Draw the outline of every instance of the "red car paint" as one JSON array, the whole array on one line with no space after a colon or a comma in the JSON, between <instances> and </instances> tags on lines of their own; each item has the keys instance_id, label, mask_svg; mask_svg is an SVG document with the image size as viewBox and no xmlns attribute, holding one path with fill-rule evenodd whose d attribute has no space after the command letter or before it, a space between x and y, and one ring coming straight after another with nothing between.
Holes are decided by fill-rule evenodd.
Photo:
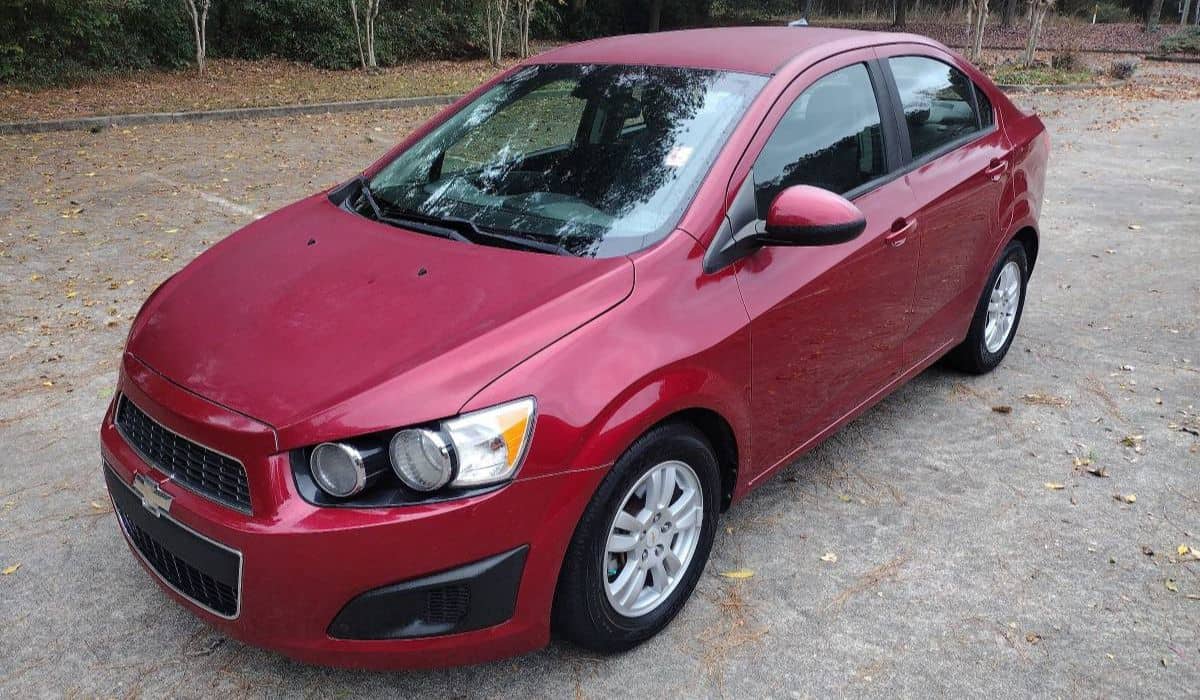
<instances>
[{"instance_id":1,"label":"red car paint","mask_svg":"<svg viewBox=\"0 0 1200 700\"><path fill-rule=\"evenodd\" d=\"M134 453L114 427L111 406L101 429L102 457L127 484L139 473L152 477L174 500L170 515L184 526L243 553L241 613L233 621L211 614L164 587L181 604L232 637L313 663L382 668L473 663L545 646L560 563L582 511L608 468L638 435L680 411L731 438L727 498L730 503L921 371L964 337L986 275L1008 241L1021 234L1035 245L1048 145L1040 120L1022 113L978 71L942 46L919 36L804 28L706 29L606 39L556 49L531 59L533 63L613 63L717 68L773 75L729 136L673 234L632 256L592 260L498 249L403 232L350 214L318 194L252 224L210 249L155 291L133 325L117 389L164 427L241 460L247 471L254 515L241 514L177 486ZM869 59L912 54L933 56L958 67L984 90L995 108L996 130L853 200L867 222L865 232L851 242L823 247L768 247L710 274L702 262L756 156L793 99L832 69ZM288 464L289 449L452 416L525 396L536 396L539 417L518 478L499 490L464 499L392 508L322 508L301 499ZM363 591L472 562L529 544L514 615L508 622L473 632L405 640L353 641L332 638L326 629L343 604ZM485 89L490 82L445 111L370 168L369 174Z\"/></svg>"}]
</instances>

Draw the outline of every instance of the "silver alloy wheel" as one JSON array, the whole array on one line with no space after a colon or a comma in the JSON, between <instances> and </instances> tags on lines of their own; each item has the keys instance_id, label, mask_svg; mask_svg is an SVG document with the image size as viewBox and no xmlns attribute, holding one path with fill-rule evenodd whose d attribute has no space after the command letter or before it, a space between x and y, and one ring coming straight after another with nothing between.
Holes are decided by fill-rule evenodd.
<instances>
[{"instance_id":1,"label":"silver alloy wheel","mask_svg":"<svg viewBox=\"0 0 1200 700\"><path fill-rule=\"evenodd\" d=\"M625 495L611 524L601 563L604 590L609 602L618 613L627 617L639 617L656 609L670 596L688 570L699 542L704 519L703 494L699 479L693 469L684 462L673 460L657 464L639 479Z\"/></svg>"},{"instance_id":2,"label":"silver alloy wheel","mask_svg":"<svg viewBox=\"0 0 1200 700\"><path fill-rule=\"evenodd\" d=\"M984 344L988 352L993 353L998 352L1008 340L1013 330L1021 298L1021 269L1015 260L1010 260L1002 268L990 295L984 332Z\"/></svg>"}]
</instances>

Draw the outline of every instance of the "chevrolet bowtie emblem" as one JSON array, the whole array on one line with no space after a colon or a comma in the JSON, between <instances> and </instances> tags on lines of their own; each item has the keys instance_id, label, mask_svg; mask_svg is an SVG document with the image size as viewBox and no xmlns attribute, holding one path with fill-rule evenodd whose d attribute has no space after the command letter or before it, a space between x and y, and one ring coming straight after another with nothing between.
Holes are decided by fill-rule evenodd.
<instances>
[{"instance_id":1,"label":"chevrolet bowtie emblem","mask_svg":"<svg viewBox=\"0 0 1200 700\"><path fill-rule=\"evenodd\" d=\"M163 491L155 482L141 474L135 474L131 488L140 496L143 507L152 514L157 517L169 512L173 498Z\"/></svg>"}]
</instances>

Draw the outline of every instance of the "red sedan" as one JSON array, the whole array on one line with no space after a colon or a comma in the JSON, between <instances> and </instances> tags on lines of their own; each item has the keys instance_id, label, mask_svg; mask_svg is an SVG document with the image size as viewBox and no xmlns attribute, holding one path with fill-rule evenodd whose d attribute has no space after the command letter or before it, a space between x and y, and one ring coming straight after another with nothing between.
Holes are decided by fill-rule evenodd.
<instances>
[{"instance_id":1,"label":"red sedan","mask_svg":"<svg viewBox=\"0 0 1200 700\"><path fill-rule=\"evenodd\" d=\"M476 662L541 647L554 632L588 648L620 651L651 637L677 616L703 572L721 513L787 464L943 356L967 372L984 373L1001 362L1013 341L1034 261L1049 139L1040 120L1017 109L984 75L946 48L922 37L806 28L737 28L611 38L554 49L507 71L453 105L356 178L254 222L204 253L152 293L132 325L115 399L101 426L103 470L122 530L137 558L174 599L230 636L318 664L398 668Z\"/></svg>"}]
</instances>

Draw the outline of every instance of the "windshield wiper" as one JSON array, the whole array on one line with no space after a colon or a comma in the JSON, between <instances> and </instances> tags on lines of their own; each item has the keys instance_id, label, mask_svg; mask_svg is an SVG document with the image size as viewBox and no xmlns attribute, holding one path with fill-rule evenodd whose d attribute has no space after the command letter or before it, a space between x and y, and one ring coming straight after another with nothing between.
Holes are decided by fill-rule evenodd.
<instances>
[{"instance_id":1,"label":"windshield wiper","mask_svg":"<svg viewBox=\"0 0 1200 700\"><path fill-rule=\"evenodd\" d=\"M508 247L571 257L573 253L560 245L490 228L481 227L471 220L457 217L429 215L409 210L399 209L395 215L385 213L372 192L366 177L361 175L357 179L363 197L369 205L376 220L396 226L416 229L420 231L462 242L477 243L486 242Z\"/></svg>"},{"instance_id":2,"label":"windshield wiper","mask_svg":"<svg viewBox=\"0 0 1200 700\"><path fill-rule=\"evenodd\" d=\"M393 217L384 214L378 202L373 195L366 177L361 175L357 179L363 197L369 205L376 220L391 225L408 228L414 228L425 233L462 242L474 242L454 229L437 225L425 220L426 217L413 218L409 216Z\"/></svg>"},{"instance_id":3,"label":"windshield wiper","mask_svg":"<svg viewBox=\"0 0 1200 700\"><path fill-rule=\"evenodd\" d=\"M400 218L447 230L460 236L465 240L476 243L488 242L502 246L566 256L574 255L569 250L559 245L522 236L489 227L485 228L468 219L450 216L438 216L404 210L398 213Z\"/></svg>"}]
</instances>

